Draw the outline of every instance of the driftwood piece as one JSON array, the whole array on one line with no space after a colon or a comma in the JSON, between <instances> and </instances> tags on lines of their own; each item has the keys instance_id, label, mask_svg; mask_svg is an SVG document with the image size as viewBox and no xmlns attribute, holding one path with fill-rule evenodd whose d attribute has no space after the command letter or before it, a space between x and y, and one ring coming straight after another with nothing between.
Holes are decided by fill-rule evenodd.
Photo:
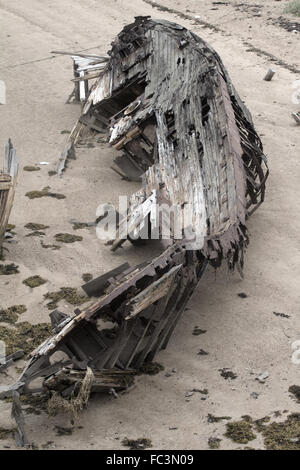
<instances>
[{"instance_id":1,"label":"driftwood piece","mask_svg":"<svg viewBox=\"0 0 300 470\"><path fill-rule=\"evenodd\" d=\"M4 363L0 363L0 372L4 371L7 368L11 366L14 362L15 361L23 357L24 356L24 352L23 350L19 350L5 357L5 359Z\"/></svg>"}]
</instances>

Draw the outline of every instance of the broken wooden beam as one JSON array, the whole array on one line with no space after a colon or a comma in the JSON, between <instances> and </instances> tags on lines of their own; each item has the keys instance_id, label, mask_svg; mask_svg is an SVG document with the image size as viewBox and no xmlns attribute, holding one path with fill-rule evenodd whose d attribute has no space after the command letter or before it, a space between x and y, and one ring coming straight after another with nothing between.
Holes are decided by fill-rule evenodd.
<instances>
[{"instance_id":1,"label":"broken wooden beam","mask_svg":"<svg viewBox=\"0 0 300 470\"><path fill-rule=\"evenodd\" d=\"M4 240L5 234L7 227L9 218L13 203L16 186L17 182L18 166L18 159L14 148L10 139L9 140L5 147L5 152L3 169L0 173L0 253L1 255L2 245Z\"/></svg>"}]
</instances>

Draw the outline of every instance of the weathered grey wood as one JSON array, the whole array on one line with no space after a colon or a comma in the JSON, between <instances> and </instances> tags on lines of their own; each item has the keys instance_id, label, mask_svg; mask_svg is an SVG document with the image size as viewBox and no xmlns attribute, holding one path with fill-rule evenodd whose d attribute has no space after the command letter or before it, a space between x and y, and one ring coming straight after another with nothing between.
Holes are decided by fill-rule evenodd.
<instances>
[{"instance_id":1,"label":"weathered grey wood","mask_svg":"<svg viewBox=\"0 0 300 470\"><path fill-rule=\"evenodd\" d=\"M29 443L25 432L25 423L24 416L22 410L18 392L17 391L13 391L12 396L13 401L12 404L12 416L15 420L17 425L17 430L15 433L16 446L19 447L29 447Z\"/></svg>"},{"instance_id":2,"label":"weathered grey wood","mask_svg":"<svg viewBox=\"0 0 300 470\"><path fill-rule=\"evenodd\" d=\"M126 270L131 266L126 262L121 265L98 277L88 282L81 286L82 288L89 297L102 295L104 289L108 286L109 280L115 277L120 274Z\"/></svg>"},{"instance_id":3,"label":"weathered grey wood","mask_svg":"<svg viewBox=\"0 0 300 470\"><path fill-rule=\"evenodd\" d=\"M10 139L9 140L5 147L5 151L3 169L4 173L0 173L0 254L1 252L2 246L9 218L13 203L16 186L17 182L18 164L18 160L15 149L14 149Z\"/></svg>"},{"instance_id":4,"label":"weathered grey wood","mask_svg":"<svg viewBox=\"0 0 300 470\"><path fill-rule=\"evenodd\" d=\"M125 320L129 320L161 298L166 296L169 291L172 284L177 273L181 269L182 265L174 267L168 272L164 275L158 280L153 282L152 284L142 291L136 296L131 299L126 305L129 313L126 315Z\"/></svg>"}]
</instances>

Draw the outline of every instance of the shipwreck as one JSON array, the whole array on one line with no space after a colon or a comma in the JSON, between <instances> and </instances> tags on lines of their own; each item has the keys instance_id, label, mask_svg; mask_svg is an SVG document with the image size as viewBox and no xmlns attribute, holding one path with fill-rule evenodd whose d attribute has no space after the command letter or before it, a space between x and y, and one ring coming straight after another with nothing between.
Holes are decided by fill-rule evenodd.
<instances>
[{"instance_id":1,"label":"shipwreck","mask_svg":"<svg viewBox=\"0 0 300 470\"><path fill-rule=\"evenodd\" d=\"M250 113L238 95L218 54L198 36L180 25L147 17L137 17L134 23L126 26L115 39L107 57L74 55L75 86L74 97L83 104L81 115L74 127L58 164L59 175L63 173L78 141L91 133L109 134L109 143L121 153L111 165L123 178L141 182L141 189L131 196L127 214L120 219L116 237L110 242L113 251L129 240L134 243L146 226L155 229L160 237L163 228L156 216L157 208L164 204L168 207L176 206L185 223L180 236L171 230L166 246L158 257L140 266L130 267L127 263L82 286L88 295L96 296L97 300L85 310L76 309L72 317L54 309L50 316L54 334L36 349L18 381L11 389L20 393L29 393L42 390L58 394L64 399L75 398L89 373L91 391L117 391L128 387L135 371L148 361L152 361L159 350L166 347L186 305L208 264L218 269L224 259L232 271L235 267L242 273L245 249L248 243L247 219L264 200L268 168L261 141L254 128ZM122 228L126 224L129 235L124 236ZM42 382L38 388L33 386L37 379ZM90 80L96 81L89 87Z\"/></svg>"}]
</instances>

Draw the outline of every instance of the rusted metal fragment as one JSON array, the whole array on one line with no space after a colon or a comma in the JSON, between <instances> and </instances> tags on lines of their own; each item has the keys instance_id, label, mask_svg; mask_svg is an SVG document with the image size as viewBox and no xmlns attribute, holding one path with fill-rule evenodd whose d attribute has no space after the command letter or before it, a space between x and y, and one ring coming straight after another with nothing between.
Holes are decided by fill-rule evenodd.
<instances>
[{"instance_id":1,"label":"rusted metal fragment","mask_svg":"<svg viewBox=\"0 0 300 470\"><path fill-rule=\"evenodd\" d=\"M3 240L4 240L9 218L13 203L16 185L17 181L18 165L18 159L14 148L10 139L9 140L5 147L5 154L4 158L3 171L0 170L0 255L2 248Z\"/></svg>"},{"instance_id":2,"label":"rusted metal fragment","mask_svg":"<svg viewBox=\"0 0 300 470\"><path fill-rule=\"evenodd\" d=\"M242 272L244 251L248 241L246 218L264 201L265 183L268 173L261 142L254 128L250 114L238 95L217 53L200 38L183 27L166 21L155 21L147 17L138 17L134 23L125 27L112 44L109 60L91 89L82 113L71 134L68 145L74 145L90 131L110 130L110 143L143 175L142 189L131 196L128 213L119 222L117 237L111 242L114 251L128 239L141 235L147 224L162 238L164 228L156 214L163 208L178 207L177 217L185 219L179 235L172 226L167 247L156 259L134 268L117 269L85 285L87 294L100 297L84 311L75 311L72 318L55 319L55 334L35 350L27 367L19 379L20 387L24 392L30 392L30 384L36 377L44 377L44 387L49 385L67 396L71 381L90 367L102 380L107 373L109 387L115 383L112 373L126 373L138 368L146 361L151 361L159 350L165 347L208 263L217 268L225 258L231 270L236 266ZM61 389L61 378L69 375L67 389ZM120 165L122 174L126 171L125 166ZM60 173L64 166L60 161Z\"/></svg>"}]
</instances>

